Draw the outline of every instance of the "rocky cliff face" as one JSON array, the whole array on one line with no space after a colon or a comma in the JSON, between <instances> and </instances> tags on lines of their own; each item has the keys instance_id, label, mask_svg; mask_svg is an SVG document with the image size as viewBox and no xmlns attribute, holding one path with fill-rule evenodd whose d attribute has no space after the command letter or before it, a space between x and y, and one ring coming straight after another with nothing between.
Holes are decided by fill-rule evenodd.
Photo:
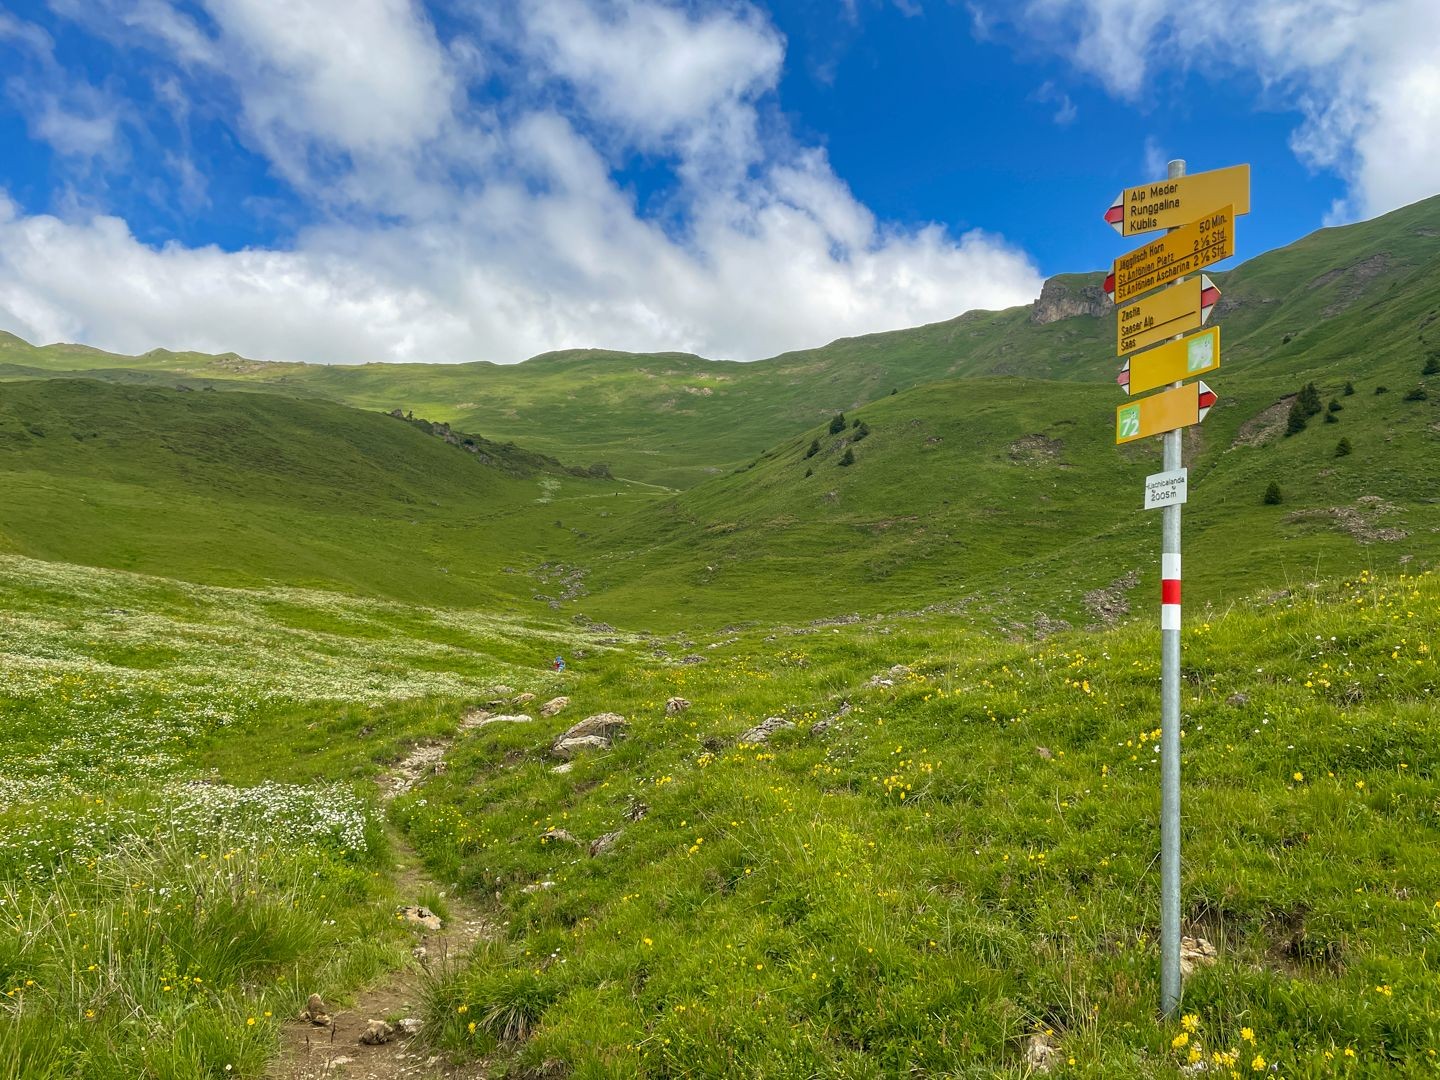
<instances>
[{"instance_id":1,"label":"rocky cliff face","mask_svg":"<svg viewBox=\"0 0 1440 1080\"><path fill-rule=\"evenodd\" d=\"M1033 306L1030 321L1036 325L1045 325L1066 318L1083 315L1097 317L1109 314L1113 309L1113 305L1104 292L1100 284L1084 284L1073 277L1066 278L1054 277L1044 283L1040 296Z\"/></svg>"}]
</instances>

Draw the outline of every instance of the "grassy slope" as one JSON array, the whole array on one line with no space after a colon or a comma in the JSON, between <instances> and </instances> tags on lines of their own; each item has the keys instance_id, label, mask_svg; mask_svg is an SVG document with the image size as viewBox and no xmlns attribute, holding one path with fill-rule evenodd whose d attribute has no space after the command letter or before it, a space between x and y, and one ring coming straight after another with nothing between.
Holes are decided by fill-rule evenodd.
<instances>
[{"instance_id":1,"label":"grassy slope","mask_svg":"<svg viewBox=\"0 0 1440 1080\"><path fill-rule=\"evenodd\" d=\"M552 524L559 513L583 523L587 515L636 497L626 485L573 476L557 469L531 471L494 467L392 418L320 401L303 401L266 394L216 394L119 386L81 379L6 383L0 393L0 455L8 495L0 509L0 544L19 553L225 584L321 584L394 597L458 605L530 601L536 582L503 568L527 570L541 560L566 558L574 542L573 533Z\"/></svg>"},{"instance_id":2,"label":"grassy slope","mask_svg":"<svg viewBox=\"0 0 1440 1080\"><path fill-rule=\"evenodd\" d=\"M1218 945L1220 963L1188 980L1184 1005L1194 1030L1156 1022L1157 634L1148 626L1061 637L1036 646L996 644L941 619L871 619L862 625L671 643L706 657L701 665L681 665L667 652L598 658L573 672L574 716L612 709L632 718L627 740L556 775L547 743L574 718L486 729L454 752L448 772L397 804L397 814L440 873L496 900L505 935L436 987L429 1015L443 1044L466 1056L491 1054L505 1028L533 1033L513 1050L522 1065L582 1076L872 1077L906 1075L1022 1076L1021 1051L1031 1033L1053 1031L1067 1077L1176 1077L1195 1048L1208 1066L1219 1053L1246 1075L1277 1062L1282 1076L1433 1075L1440 999L1436 954L1440 875L1420 853L1438 843L1432 712L1440 602L1435 576L1377 581L1361 577L1297 599L1247 602L1185 632L1184 929ZM736 742L740 732L767 715L798 722L763 747ZM623 828L612 853L587 859L583 843ZM807 732L845 699L855 706L826 735ZM862 685L900 661L892 687ZM694 705L668 717L663 703L678 693ZM542 837L549 828L563 828L583 845Z\"/></svg>"},{"instance_id":3,"label":"grassy slope","mask_svg":"<svg viewBox=\"0 0 1440 1080\"><path fill-rule=\"evenodd\" d=\"M262 1078L274 1053L279 1027L318 986L330 1002L408 959L412 940L392 915L395 904L429 900L393 891L388 873L394 862L375 800L374 777L416 741L452 733L461 710L502 679L545 690L544 659L578 639L500 617L293 589L224 589L0 555L0 709L6 734L0 749L0 1078L7 1080L194 1080L198 1077Z\"/></svg>"},{"instance_id":4,"label":"grassy slope","mask_svg":"<svg viewBox=\"0 0 1440 1080\"><path fill-rule=\"evenodd\" d=\"M370 409L402 408L495 438L510 438L574 464L608 460L622 476L685 487L737 464L838 409L851 409L886 394L948 377L995 374L1107 383L1114 373L1113 318L1081 316L1037 326L1025 306L1002 312L973 312L945 323L851 339L750 364L717 363L682 354L639 355L588 350L549 354L519 365L367 365L351 367L259 363L230 355L218 357L160 351L129 359L70 344L36 348L0 333L0 376L20 377L38 371L88 371L115 377L188 381L232 388L266 386L288 394L325 396ZM1342 356L1418 348L1416 324L1440 305L1440 280L1436 273L1439 196L1372 221L1319 232L1216 277L1225 292L1220 315L1231 360L1288 374L1325 366ZM1351 322L1364 331L1331 332L1343 313L1384 308L1388 319ZM1099 283L1095 274L1065 276L1070 287Z\"/></svg>"}]
</instances>

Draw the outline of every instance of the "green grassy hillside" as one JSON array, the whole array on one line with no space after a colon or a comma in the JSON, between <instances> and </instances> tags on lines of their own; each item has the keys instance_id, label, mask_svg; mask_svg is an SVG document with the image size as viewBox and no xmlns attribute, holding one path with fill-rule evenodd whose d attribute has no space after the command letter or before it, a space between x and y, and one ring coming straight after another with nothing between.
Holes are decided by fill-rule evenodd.
<instances>
[{"instance_id":1,"label":"green grassy hillside","mask_svg":"<svg viewBox=\"0 0 1440 1080\"><path fill-rule=\"evenodd\" d=\"M850 412L843 433L816 427L774 448L739 470L619 519L585 544L594 592L581 606L640 626L713 625L763 616L801 618L946 605L985 625L1015 628L1096 621L1112 597L1091 595L1121 580L1118 594L1148 605L1158 577L1159 514L1141 510L1143 478L1161 468L1158 440L1117 450L1112 440L1116 387L989 377L933 384ZM1187 434L1192 499L1184 512L1187 595L1192 602L1218 604L1243 591L1289 587L1318 576L1440 563L1440 502L1433 483L1440 442L1440 376L1428 379L1436 393L1422 402L1375 388L1420 382L1419 364L1392 359L1363 365L1337 359L1319 385L1324 400L1343 403L1330 424L1317 415L1296 436L1284 436L1288 400L1301 385L1262 370L1222 370L1209 379L1222 398L1205 422ZM1269 482L1278 481L1285 501L1277 507L1261 503ZM1336 456L1340 438L1349 439L1351 454ZM1356 392L1344 396L1347 372Z\"/></svg>"},{"instance_id":2,"label":"green grassy hillside","mask_svg":"<svg viewBox=\"0 0 1440 1080\"><path fill-rule=\"evenodd\" d=\"M488 932L474 951L433 963L424 989L424 1028L410 1050L499 1075L884 1078L901 1074L1022 1077L1036 1045L1055 1058L1056 1076L1092 1078L1204 1075L1432 1076L1440 1049L1433 698L1439 691L1440 594L1433 574L1376 578L1364 573L1286 598L1245 598L1185 632L1183 933L1204 938L1217 953L1187 979L1180 1017L1157 1018L1157 633L1144 623L1036 643L1002 641L943 615L667 639L544 629L485 614L292 589L228 590L0 555L0 663L8 738L0 751L0 1072L8 1080L267 1076L286 1020L311 992L341 1002L354 988L410 961L396 903L441 903L455 889L483 905ZM551 742L578 718L605 710L629 720L611 747L583 753L564 772ZM462 727L467 710L499 695L507 709L526 707L517 692L565 693L571 706L550 718ZM436 900L405 891L392 878L387 822L423 853ZM387 805L381 782L421 747L440 747L431 767ZM746 730L768 716L783 725L767 742L745 741ZM562 649L575 663L563 674L542 662Z\"/></svg>"},{"instance_id":3,"label":"green grassy hillside","mask_svg":"<svg viewBox=\"0 0 1440 1080\"><path fill-rule=\"evenodd\" d=\"M535 607L532 595L547 588L529 574L540 563L568 559L575 534L554 524L561 514L582 525L591 515L645 496L630 486L578 476L517 450L489 446L486 461L400 420L321 401L304 401L268 394L225 394L142 388L85 380L39 380L0 384L0 461L7 497L0 506L0 546L26 555L225 584L317 584L425 602L467 605L489 602Z\"/></svg>"},{"instance_id":4,"label":"green grassy hillside","mask_svg":"<svg viewBox=\"0 0 1440 1080\"><path fill-rule=\"evenodd\" d=\"M730 469L838 410L852 409L887 394L945 378L993 374L1107 383L1115 372L1113 318L1094 303L1101 274L1062 275L1051 283L1041 304L997 312L974 312L934 325L850 339L749 364L714 362L683 354L640 355L590 350L548 354L522 364L317 366L156 351L132 359L69 344L37 348L0 332L0 379L67 371L109 378L272 390L294 396L322 396L376 411L398 407L497 439L511 439L576 465L607 461L619 475L681 488ZM1439 196L1367 222L1323 231L1215 277L1224 293L1218 315L1226 335L1227 357L1290 376L1342 362L1354 366L1419 355L1425 322L1440 306L1440 202ZM1096 314L1062 315L1087 307Z\"/></svg>"}]
</instances>

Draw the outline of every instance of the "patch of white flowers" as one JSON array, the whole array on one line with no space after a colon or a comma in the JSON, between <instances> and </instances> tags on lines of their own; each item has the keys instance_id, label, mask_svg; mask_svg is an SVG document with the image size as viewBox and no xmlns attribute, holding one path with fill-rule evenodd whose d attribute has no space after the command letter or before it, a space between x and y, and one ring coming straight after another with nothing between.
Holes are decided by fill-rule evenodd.
<instances>
[{"instance_id":1,"label":"patch of white flowers","mask_svg":"<svg viewBox=\"0 0 1440 1080\"><path fill-rule=\"evenodd\" d=\"M559 681L548 669L549 656L582 642L598 648L586 633L565 634L477 612L448 611L297 588L231 589L182 583L135 574L0 555L0 822L0 874L39 872L70 861L62 856L96 858L157 832L231 837L244 844L305 844L356 852L364 847L368 811L361 798L338 786L263 784L249 789L186 781L194 750L218 731L244 722L262 708L282 702L375 705L422 696L473 697L495 682L520 683L540 693ZM496 660L494 652L535 659L515 665Z\"/></svg>"}]
</instances>

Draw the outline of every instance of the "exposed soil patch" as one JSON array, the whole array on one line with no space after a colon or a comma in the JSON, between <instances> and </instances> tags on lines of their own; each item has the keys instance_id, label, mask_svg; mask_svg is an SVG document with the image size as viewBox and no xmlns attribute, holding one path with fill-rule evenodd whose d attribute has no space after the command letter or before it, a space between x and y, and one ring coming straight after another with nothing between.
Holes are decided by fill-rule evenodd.
<instances>
[{"instance_id":1,"label":"exposed soil patch","mask_svg":"<svg viewBox=\"0 0 1440 1080\"><path fill-rule=\"evenodd\" d=\"M1009 448L1009 455L1012 461L1018 464L1030 466L1052 464L1058 459L1064 445L1062 440L1050 438L1042 434L1036 433L1025 436L1011 444Z\"/></svg>"},{"instance_id":2,"label":"exposed soil patch","mask_svg":"<svg viewBox=\"0 0 1440 1080\"><path fill-rule=\"evenodd\" d=\"M1311 288L1320 288L1333 282L1339 282L1335 299L1322 310L1322 317L1330 317L1340 313L1352 304L1365 290L1366 283L1388 270L1392 256L1387 252L1379 252L1344 268L1335 269L1321 275L1312 281Z\"/></svg>"},{"instance_id":3,"label":"exposed soil patch","mask_svg":"<svg viewBox=\"0 0 1440 1080\"><path fill-rule=\"evenodd\" d=\"M1334 507L1295 511L1286 517L1288 523L1318 522L1331 524L1335 528L1350 535L1360 543L1392 542L1404 539L1409 535L1407 531L1397 527L1380 525L1377 520L1381 515L1402 512L1401 508L1385 502L1377 496L1363 496L1352 507Z\"/></svg>"},{"instance_id":4,"label":"exposed soil patch","mask_svg":"<svg viewBox=\"0 0 1440 1080\"><path fill-rule=\"evenodd\" d=\"M1096 589L1086 593L1084 599L1087 608L1102 624L1111 625L1130 612L1127 592L1139 583L1139 570L1133 570L1103 588Z\"/></svg>"},{"instance_id":5,"label":"exposed soil patch","mask_svg":"<svg viewBox=\"0 0 1440 1080\"><path fill-rule=\"evenodd\" d=\"M1232 447L1241 446L1262 446L1280 437L1285 430L1289 411L1297 395L1289 395L1242 424L1232 443Z\"/></svg>"}]
</instances>

